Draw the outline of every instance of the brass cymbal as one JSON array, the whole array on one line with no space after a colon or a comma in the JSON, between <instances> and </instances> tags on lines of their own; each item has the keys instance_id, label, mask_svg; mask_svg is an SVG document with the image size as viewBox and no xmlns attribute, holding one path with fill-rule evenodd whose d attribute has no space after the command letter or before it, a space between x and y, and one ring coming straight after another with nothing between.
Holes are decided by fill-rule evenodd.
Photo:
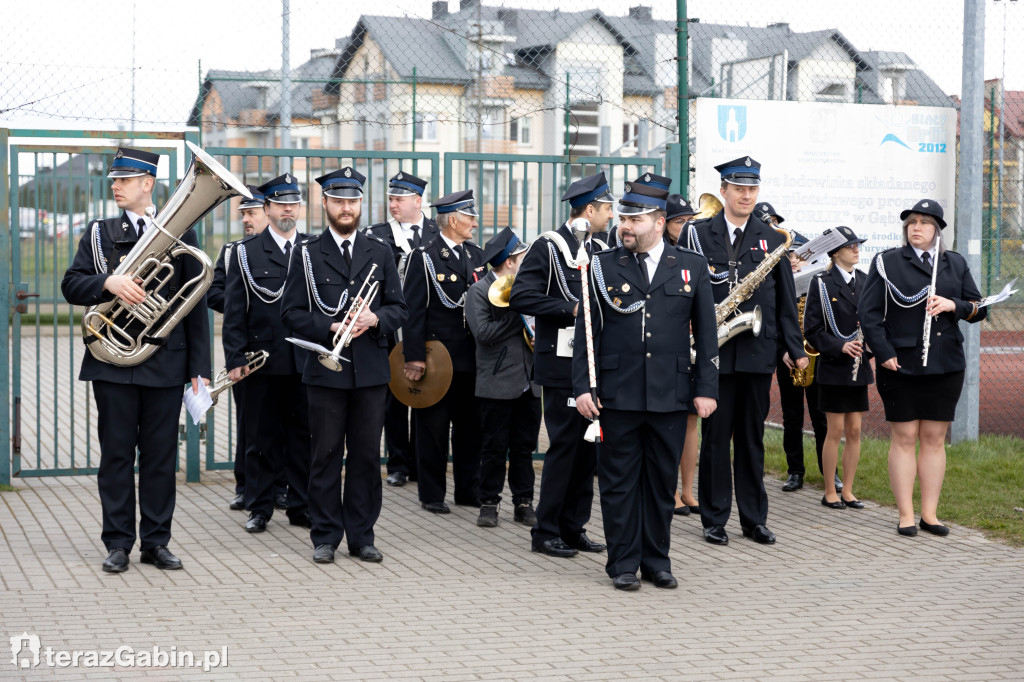
<instances>
[{"instance_id":1,"label":"brass cymbal","mask_svg":"<svg viewBox=\"0 0 1024 682\"><path fill-rule=\"evenodd\" d=\"M406 378L404 371L405 360L403 351L405 343L399 342L389 355L389 361L391 377L389 387L394 396L402 403L412 408L425 408L437 403L448 392L452 379L453 369L450 355L440 340L428 340L426 344L426 367L423 377L418 381L411 381Z\"/></svg>"}]
</instances>

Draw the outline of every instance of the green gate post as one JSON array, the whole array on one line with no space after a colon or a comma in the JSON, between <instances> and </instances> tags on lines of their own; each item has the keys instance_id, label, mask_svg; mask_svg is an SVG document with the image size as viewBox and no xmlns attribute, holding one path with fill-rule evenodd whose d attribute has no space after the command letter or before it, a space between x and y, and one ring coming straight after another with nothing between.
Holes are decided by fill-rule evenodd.
<instances>
[{"instance_id":1,"label":"green gate post","mask_svg":"<svg viewBox=\"0 0 1024 682\"><path fill-rule=\"evenodd\" d=\"M689 111L688 100L688 55L687 12L685 0L677 0L677 61L678 65L677 112L679 131L679 174L679 192L685 199L688 195L689 165L689 138L688 134L689 122L688 115Z\"/></svg>"},{"instance_id":2,"label":"green gate post","mask_svg":"<svg viewBox=\"0 0 1024 682\"><path fill-rule=\"evenodd\" d=\"M8 158L9 150L9 131L5 128L0 128L0 175L8 180L8 185L0 189L0 301L6 301L8 306L5 316L9 317L0 328L0 391L5 396L0 423L0 484L10 485L11 477L11 409L10 402L7 398L10 394L10 362L9 351L10 335L11 293L10 289L12 248L10 243L11 227L8 192L17 187L17 178L11 178L9 174Z\"/></svg>"}]
</instances>

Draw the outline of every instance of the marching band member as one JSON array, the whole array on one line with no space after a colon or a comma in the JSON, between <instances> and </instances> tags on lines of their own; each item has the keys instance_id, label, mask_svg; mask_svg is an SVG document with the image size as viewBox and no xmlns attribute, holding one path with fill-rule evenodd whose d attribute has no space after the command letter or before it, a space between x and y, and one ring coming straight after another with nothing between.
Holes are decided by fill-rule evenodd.
<instances>
[{"instance_id":1,"label":"marching band member","mask_svg":"<svg viewBox=\"0 0 1024 682\"><path fill-rule=\"evenodd\" d=\"M499 506L506 475L506 458L508 462L508 482L512 497L515 521L531 527L537 522L532 503L535 479L532 456L537 447L541 415L540 388L532 381L533 353L524 335L526 320L507 307L498 307L489 300L488 292L499 277L514 277L527 245L507 226L485 245L484 256L491 269L484 277L470 287L466 302L466 317L476 344L476 395L480 413L482 437L480 475L480 494L481 506L477 526L497 527Z\"/></svg>"},{"instance_id":2,"label":"marching band member","mask_svg":"<svg viewBox=\"0 0 1024 682\"><path fill-rule=\"evenodd\" d=\"M618 590L636 590L640 585L635 574L661 588L677 588L668 553L673 509L671 492L677 464L686 438L687 412L692 402L701 417L708 418L715 409L717 393L717 335L713 297L706 260L695 252L666 244L663 239L669 178L648 174L626 186L619 204L619 232L624 246L594 254L589 281L590 316L577 315L573 359L573 380L577 411L588 420L600 417L604 435L599 452L597 470L608 555L606 570ZM592 398L588 366L588 338L592 331L597 401ZM691 366L689 340L692 322L697 362Z\"/></svg>"},{"instance_id":3,"label":"marching band member","mask_svg":"<svg viewBox=\"0 0 1024 682\"><path fill-rule=\"evenodd\" d=\"M235 495L229 505L231 510L240 510L245 508L244 497L245 475L244 402L244 392L239 384L232 384L231 389L235 408L236 442L234 461ZM245 237L261 233L270 222L264 207L265 198L256 185L246 185L253 198L249 199L243 198L239 207ZM241 240L228 242L222 247L216 262L213 281L207 293L207 304L210 309L223 314L224 308L224 296L227 269L231 267L233 250Z\"/></svg>"},{"instance_id":4,"label":"marching band member","mask_svg":"<svg viewBox=\"0 0 1024 682\"><path fill-rule=\"evenodd\" d=\"M596 463L596 446L583 439L588 423L576 410L572 382L572 337L582 289L580 271L568 263L577 257L579 245L567 221L555 231L539 235L525 256L511 291L510 307L517 313L536 317L534 381L543 387L543 412L549 444L542 471L539 501L536 509L537 523L532 530L532 550L556 557L572 557L580 551L601 552L607 547L588 538L585 527L591 515ZM588 255L607 247L593 235L604 231L613 214L612 207L614 200L602 171L571 184L561 199L570 203L570 221L584 217L591 225L585 244Z\"/></svg>"},{"instance_id":5,"label":"marching band member","mask_svg":"<svg viewBox=\"0 0 1024 682\"><path fill-rule=\"evenodd\" d=\"M390 247L382 239L359 231L364 176L348 166L315 179L323 189L322 203L330 226L321 235L311 237L301 247L288 274L281 306L284 325L297 336L333 349L336 335L343 325L352 325L351 345L341 348L341 371L334 371L308 356L301 376L308 398L312 451L308 497L314 562L333 563L335 551L347 534L348 553L368 562L381 562L384 556L375 546L374 526L382 506L379 450L385 415L385 397L389 380L388 339L408 316ZM368 305L359 312L359 298L369 299ZM370 299L369 290L376 283L380 290ZM346 470L342 491L342 461Z\"/></svg>"},{"instance_id":6,"label":"marching band member","mask_svg":"<svg viewBox=\"0 0 1024 682\"><path fill-rule=\"evenodd\" d=\"M182 569L182 562L168 550L175 503L175 472L177 460L178 427L183 386L191 381L193 391L198 393L198 377L210 377L209 323L204 299L171 332L160 348L143 363L131 367L108 364L84 352L79 379L91 382L98 412L97 426L101 455L97 480L102 510L102 540L109 554L101 566L104 572L123 572L129 568L129 555L136 539L134 469L138 452L141 562L155 565L158 569ZM72 305L93 306L119 298L129 305L142 302L147 294L131 276L112 274L146 229L155 227L145 211L151 204L160 155L121 146L109 170L113 197L122 214L118 217L91 221L80 240L77 252L61 283L62 295ZM202 267L194 258L180 257L173 260L174 277L158 294L166 298L189 280L202 274ZM184 243L198 248L197 234L191 229L180 238Z\"/></svg>"},{"instance_id":7,"label":"marching band member","mask_svg":"<svg viewBox=\"0 0 1024 682\"><path fill-rule=\"evenodd\" d=\"M941 206L934 200L924 199L902 212L904 245L876 255L859 301L860 320L866 343L875 355L878 389L891 430L889 457L890 480L899 511L898 533L909 536L915 535L913 493L915 478L920 478L921 503L920 528L936 535L947 535L950 529L938 521L937 506L945 471L945 434L954 416L963 383L966 364L962 336L957 323L962 319L974 324L986 318L987 308L977 306L981 296L963 256L945 248L940 232L946 226ZM915 448L920 443L920 455L915 459Z\"/></svg>"},{"instance_id":8,"label":"marching band member","mask_svg":"<svg viewBox=\"0 0 1024 682\"><path fill-rule=\"evenodd\" d=\"M433 204L437 211L440 235L430 243L419 247L410 258L403 290L410 314L403 328L404 372L410 382L424 379L427 340L440 340L450 355L453 371L451 384L445 396L429 407L413 410L414 433L419 495L423 508L432 513L444 514L451 512L445 501L449 425L451 429L451 452L453 464L454 500L457 505L479 507L480 427L474 399L475 379L475 347L470 329L465 319L464 308L468 287L482 276L485 264L482 250L470 241L478 225L472 189L446 195Z\"/></svg>"},{"instance_id":9,"label":"marching band member","mask_svg":"<svg viewBox=\"0 0 1024 682\"><path fill-rule=\"evenodd\" d=\"M827 271L814 276L809 287L804 316L804 335L810 345L819 352L814 383L818 383L818 408L825 413L827 420L827 435L823 450L823 476L826 491L821 504L833 509L851 508L863 510L864 506L853 493L855 475L860 453L862 415L869 410L868 385L874 382L869 360L870 355L864 347L857 311L858 297L867 277L855 267L859 262L859 244L864 243L848 226L834 228L847 240L827 253L833 262ZM844 487L835 486L840 441L845 436L843 475Z\"/></svg>"},{"instance_id":10,"label":"marching band member","mask_svg":"<svg viewBox=\"0 0 1024 682\"><path fill-rule=\"evenodd\" d=\"M731 468L735 471L736 499L743 535L761 544L773 544L777 538L767 527L768 501L763 482L764 456L763 434L770 405L771 376L776 370L776 349L780 342L801 369L808 365L797 317L794 282L788 262L784 258L775 263L763 281L738 309L744 313L759 305L762 313L762 334L741 333L720 347L719 410L703 421L698 494L705 539L712 544L728 544L725 526L730 516L732 497ZM720 174L724 209L712 218L691 223L689 233L690 245L707 258L717 305L785 242L782 236L754 215L760 180L760 164L747 156L716 166ZM730 442L734 447L734 464L730 466Z\"/></svg>"},{"instance_id":11,"label":"marching band member","mask_svg":"<svg viewBox=\"0 0 1024 682\"><path fill-rule=\"evenodd\" d=\"M393 220L368 226L368 233L382 239L390 246L397 266L419 246L428 244L436 238L439 233L437 223L422 212L422 198L427 182L408 173L400 171L390 179L387 191L389 212ZM384 437L388 455L387 466L387 484L393 486L403 486L409 480L416 480L416 460L413 440L410 433L409 408L398 400L389 390L386 396L386 413L384 425ZM389 353L397 343L397 337L393 334L389 341ZM404 271L400 270L398 275L404 278Z\"/></svg>"},{"instance_id":12,"label":"marching band member","mask_svg":"<svg viewBox=\"0 0 1024 682\"><path fill-rule=\"evenodd\" d=\"M243 239L234 250L236 261L227 272L222 340L229 377L236 382L248 375L246 352L264 350L270 354L263 368L244 382L246 461L245 507L251 513L244 530L251 533L264 532L275 508L274 489L279 469L283 466L288 483L287 515L291 525L310 527L306 496L309 475L310 440L306 398L301 382L302 356L299 349L286 342L287 332L282 323L280 301L288 271L294 265L293 252L305 236L297 233L295 222L302 202L296 178L287 173L265 183L258 190L264 194L269 227L259 234Z\"/></svg>"}]
</instances>

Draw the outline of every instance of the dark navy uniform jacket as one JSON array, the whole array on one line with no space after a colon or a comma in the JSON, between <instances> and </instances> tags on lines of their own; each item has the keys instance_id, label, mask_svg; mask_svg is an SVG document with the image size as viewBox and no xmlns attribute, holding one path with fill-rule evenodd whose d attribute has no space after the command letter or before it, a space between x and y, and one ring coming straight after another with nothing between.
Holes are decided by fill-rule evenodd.
<instances>
[{"instance_id":1,"label":"dark navy uniform jacket","mask_svg":"<svg viewBox=\"0 0 1024 682\"><path fill-rule=\"evenodd\" d=\"M207 304L210 309L220 313L224 313L224 298L226 283L226 273L233 265L237 267L237 260L233 260L234 254L234 249L241 240L225 243L219 254L214 269L214 279L207 293Z\"/></svg>"},{"instance_id":2,"label":"dark navy uniform jacket","mask_svg":"<svg viewBox=\"0 0 1024 682\"><path fill-rule=\"evenodd\" d=\"M859 297L867 279L867 275L855 268L854 273L856 288L852 292L836 265L814 276L810 283L804 311L804 335L810 345L820 353L815 370L815 379L819 384L847 386L864 386L873 383L873 374L869 360L872 355L867 351L862 357L856 382L851 378L855 359L841 351L846 342L835 335L824 314L819 282L825 284L826 294L838 332L847 336L855 333L859 322L857 306Z\"/></svg>"},{"instance_id":3,"label":"dark navy uniform jacket","mask_svg":"<svg viewBox=\"0 0 1024 682\"><path fill-rule=\"evenodd\" d=\"M739 335L720 349L722 375L737 372L773 374L777 366L777 347L780 343L794 361L806 356L802 348L803 340L797 315L795 286L788 258L782 258L752 296L739 307L740 314L751 311L759 304L762 312L762 328L760 336L756 337L749 331ZM712 286L716 305L724 300L729 294L728 276L719 280L715 277L729 272L729 257L725 239L732 240L722 211L712 218L691 222L686 236L688 246L703 253L712 272ZM740 282L785 241L781 234L752 215L748 219L738 251L738 278Z\"/></svg>"},{"instance_id":4,"label":"dark navy uniform jacket","mask_svg":"<svg viewBox=\"0 0 1024 682\"><path fill-rule=\"evenodd\" d=\"M170 387L183 385L195 376L210 377L210 333L205 295L186 317L173 328L164 344L146 361L133 367L111 365L96 359L88 351L84 354L79 379L86 381L96 380L153 387ZM90 306L111 301L115 296L103 290L103 285L137 241L134 227L129 222L126 213L120 217L92 221L83 234L76 255L60 285L64 298L73 305ZM201 275L202 266L195 258L180 256L172 260L175 275L159 292L165 299L174 294L186 280ZM194 230L190 230L180 239L189 246L198 247L198 240ZM97 259L94 249L98 237L102 258ZM97 268L96 260L106 261L106 269Z\"/></svg>"},{"instance_id":5,"label":"dark navy uniform jacket","mask_svg":"<svg viewBox=\"0 0 1024 682\"><path fill-rule=\"evenodd\" d=\"M425 360L425 343L429 340L440 340L450 354L454 372L475 372L475 344L462 307L448 308L436 292L439 286L451 303L459 301L471 285L485 275L485 262L482 249L471 242L463 242L464 253L462 258L458 258L440 235L428 245L416 249L410 258L404 286L404 295L410 314L403 328L404 358L406 362ZM425 265L427 256L434 267L434 273L429 272Z\"/></svg>"},{"instance_id":6,"label":"dark navy uniform jacket","mask_svg":"<svg viewBox=\"0 0 1024 682\"><path fill-rule=\"evenodd\" d=\"M369 307L379 318L378 326L353 339L341 356L352 362L342 362L342 372L335 372L322 366L311 351L301 350L306 356L302 383L333 388L360 388L387 384L390 379L387 337L403 324L408 314L396 268L387 245L381 239L356 231L351 248L352 266L348 267L335 239L328 228L322 234L308 239L302 246L289 272L281 307L284 326L295 336L333 350L335 333L329 330L334 322L343 321L353 299L366 281L373 264L378 265L369 283L379 282L379 291ZM337 308L346 290L348 297L337 313L331 316L319 307L317 299L328 308Z\"/></svg>"},{"instance_id":7,"label":"dark navy uniform jacket","mask_svg":"<svg viewBox=\"0 0 1024 682\"><path fill-rule=\"evenodd\" d=\"M718 398L717 335L713 297L706 260L694 251L666 245L650 285L645 284L639 265L632 253L621 247L594 254L600 263L603 279L599 281L592 267L590 275L590 291L598 397L605 408L630 411L662 412L685 411L694 397ZM589 392L584 313L580 306L573 348L573 389L576 396ZM645 307L628 315L612 309L608 300L622 309L644 300ZM690 338L691 322L696 343L697 365L690 363Z\"/></svg>"},{"instance_id":8,"label":"dark navy uniform jacket","mask_svg":"<svg viewBox=\"0 0 1024 682\"><path fill-rule=\"evenodd\" d=\"M399 228L389 221L370 225L367 229L368 233L385 241L390 248L393 254L396 267L401 259L403 252L398 246L394 237L394 230ZM423 223L420 232L421 246L425 246L438 237L440 231L436 222L431 218L424 216Z\"/></svg>"},{"instance_id":9,"label":"dark navy uniform jacket","mask_svg":"<svg viewBox=\"0 0 1024 682\"><path fill-rule=\"evenodd\" d=\"M566 264L564 256L558 245L548 238L537 238L525 255L512 287L509 306L518 313L535 316L536 324L534 363L534 381L541 386L572 389L572 357L559 357L556 353L559 329L574 327L575 322L573 311L578 302L565 297L559 283L559 266L564 276L568 292L577 300L581 295L581 275L579 270ZM578 252L579 244L566 223L556 230L567 243L574 256ZM554 247L558 266L552 264L549 245Z\"/></svg>"},{"instance_id":10,"label":"dark navy uniform jacket","mask_svg":"<svg viewBox=\"0 0 1024 682\"><path fill-rule=\"evenodd\" d=\"M260 372L267 375L287 375L301 372L306 352L286 340L288 333L281 320L281 297L290 265L284 253L273 238L272 227L268 226L262 233L242 239L233 250L234 261L227 272L222 333L226 369L230 369L246 365L245 352L264 350L270 354ZM298 233L291 250L293 256L306 236ZM290 267L297 267L294 257Z\"/></svg>"},{"instance_id":11,"label":"dark navy uniform jacket","mask_svg":"<svg viewBox=\"0 0 1024 682\"><path fill-rule=\"evenodd\" d=\"M906 309L894 302L878 270L878 261L884 258L884 268L890 282L905 295L912 297L931 283L931 272L917 256L912 246L906 245L876 254L859 300L860 321L868 344L875 355L877 365L893 357L898 357L899 373L915 375L951 373L965 369L966 361L963 346L964 338L958 327L958 321L981 322L986 316L988 308L981 308L971 317L973 309L972 301L980 301L981 295L964 258L956 252L946 251L939 256L936 284L936 295L954 300L956 307L954 312L943 313L932 320L928 367L922 367L924 319L924 302Z\"/></svg>"}]
</instances>

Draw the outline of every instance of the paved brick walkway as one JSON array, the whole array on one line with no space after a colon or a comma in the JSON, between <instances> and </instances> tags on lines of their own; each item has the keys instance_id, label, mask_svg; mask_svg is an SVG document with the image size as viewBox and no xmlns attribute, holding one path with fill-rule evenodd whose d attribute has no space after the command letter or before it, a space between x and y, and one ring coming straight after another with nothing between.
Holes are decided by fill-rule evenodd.
<instances>
[{"instance_id":1,"label":"paved brick walkway","mask_svg":"<svg viewBox=\"0 0 1024 682\"><path fill-rule=\"evenodd\" d=\"M273 519L268 533L254 536L242 532L245 513L227 510L232 483L229 473L214 472L197 485L180 481L172 547L185 563L185 571L163 572L138 563L137 547L127 574L102 574L99 505L94 477L18 480L19 491L0 494L0 617L4 638L27 631L55 650L177 647L178 652L228 649L228 667L211 670L150 669L146 678L437 679L857 679L1022 679L1024 670L1024 551L984 540L980 533L956 526L949 537L898 538L895 511L872 506L860 512L822 510L815 489L784 495L772 481L770 522L779 544L765 548L742 538L734 518L729 547L714 547L702 541L697 518L674 520L672 556L680 589L662 592L646 584L638 593L617 593L603 573L604 555L555 560L529 551L528 534L504 508L498 529L476 528L474 510L454 506L450 516L434 516L419 509L414 483L400 489L386 487L377 544L386 556L382 565L365 564L339 553L336 565L314 565L306 533ZM5 654L0 655L0 677L108 678L133 673L125 668L38 668L18 672ZM601 539L600 507L595 506L590 536Z\"/></svg>"}]
</instances>

